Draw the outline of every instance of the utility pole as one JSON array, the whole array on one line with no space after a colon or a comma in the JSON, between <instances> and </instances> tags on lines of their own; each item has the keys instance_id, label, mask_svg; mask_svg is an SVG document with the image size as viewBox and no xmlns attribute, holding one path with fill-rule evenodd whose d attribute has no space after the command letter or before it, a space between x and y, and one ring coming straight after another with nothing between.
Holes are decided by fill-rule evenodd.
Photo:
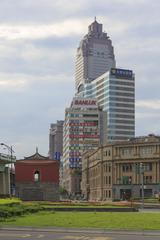
<instances>
[{"instance_id":1,"label":"utility pole","mask_svg":"<svg viewBox=\"0 0 160 240\"><path fill-rule=\"evenodd\" d=\"M142 204L141 208L143 209L144 207L144 168L143 163L140 163L140 167L141 181L141 190Z\"/></svg>"}]
</instances>

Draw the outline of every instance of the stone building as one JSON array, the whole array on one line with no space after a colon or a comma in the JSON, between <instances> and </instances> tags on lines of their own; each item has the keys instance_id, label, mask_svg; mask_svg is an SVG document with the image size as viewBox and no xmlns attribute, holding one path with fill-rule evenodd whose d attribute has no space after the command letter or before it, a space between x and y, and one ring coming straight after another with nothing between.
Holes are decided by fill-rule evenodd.
<instances>
[{"instance_id":1,"label":"stone building","mask_svg":"<svg viewBox=\"0 0 160 240\"><path fill-rule=\"evenodd\" d=\"M30 156L16 162L15 166L16 178L15 176L16 188L16 196L22 199L23 200L37 200L58 201L59 199L59 161L51 160L47 157L40 155L37 150L34 155Z\"/></svg>"},{"instance_id":2,"label":"stone building","mask_svg":"<svg viewBox=\"0 0 160 240\"><path fill-rule=\"evenodd\" d=\"M142 187L144 188L144 197L151 197L160 192L160 136L150 135L149 136L133 138L127 141L120 142L114 143L109 143L104 146L102 146L93 151L87 152L83 155L82 166L82 181L81 185L84 196L89 200L104 200L111 199L109 200L119 199L140 198L142 194Z\"/></svg>"}]
</instances>

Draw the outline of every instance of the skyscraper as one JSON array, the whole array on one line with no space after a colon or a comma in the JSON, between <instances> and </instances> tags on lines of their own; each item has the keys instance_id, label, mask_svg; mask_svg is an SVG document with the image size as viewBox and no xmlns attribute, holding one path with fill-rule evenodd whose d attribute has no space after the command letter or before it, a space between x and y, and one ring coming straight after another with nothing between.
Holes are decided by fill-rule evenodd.
<instances>
[{"instance_id":1,"label":"skyscraper","mask_svg":"<svg viewBox=\"0 0 160 240\"><path fill-rule=\"evenodd\" d=\"M49 155L50 159L60 160L60 156L62 155L63 143L63 122L65 121L60 120L62 121L57 121L57 123L52 123L50 127L49 140Z\"/></svg>"},{"instance_id":2,"label":"skyscraper","mask_svg":"<svg viewBox=\"0 0 160 240\"><path fill-rule=\"evenodd\" d=\"M126 140L135 136L135 79L133 71L124 69L112 68L111 70L103 74L94 80L90 83L84 84L83 91L78 94L86 98L96 98L99 105L103 110L107 120L106 123L107 132L106 136L103 141L110 141L108 142Z\"/></svg>"},{"instance_id":3,"label":"skyscraper","mask_svg":"<svg viewBox=\"0 0 160 240\"><path fill-rule=\"evenodd\" d=\"M83 84L85 83L89 83L104 73L112 68L114 68L116 64L115 61L114 50L112 46L112 43L107 34L107 33L103 32L102 28L102 24L97 23L96 18L95 17L95 21L88 27L88 32L81 41L77 50L76 61L76 71L75 75L76 81L76 91L79 92L83 89Z\"/></svg>"}]
</instances>

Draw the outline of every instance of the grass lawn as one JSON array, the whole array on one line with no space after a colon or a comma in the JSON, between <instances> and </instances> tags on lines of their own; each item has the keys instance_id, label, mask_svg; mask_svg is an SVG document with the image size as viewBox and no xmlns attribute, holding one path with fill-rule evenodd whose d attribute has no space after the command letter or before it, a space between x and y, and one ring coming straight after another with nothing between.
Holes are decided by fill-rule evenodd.
<instances>
[{"instance_id":1,"label":"grass lawn","mask_svg":"<svg viewBox=\"0 0 160 240\"><path fill-rule=\"evenodd\" d=\"M4 225L21 226L31 226L36 227L41 226L46 227L53 227L53 226L57 227L90 228L116 229L126 229L149 230L160 230L160 213L97 213L88 213L82 212L84 213L74 212L38 212L38 213L26 215L26 216L12 218L7 220L4 222L0 222L0 226Z\"/></svg>"}]
</instances>

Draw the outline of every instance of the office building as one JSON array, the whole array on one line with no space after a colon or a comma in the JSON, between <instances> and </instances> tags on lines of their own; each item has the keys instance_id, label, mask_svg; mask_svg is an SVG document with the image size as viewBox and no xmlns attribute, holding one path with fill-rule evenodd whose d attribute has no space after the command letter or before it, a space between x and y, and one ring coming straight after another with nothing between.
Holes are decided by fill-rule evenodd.
<instances>
[{"instance_id":1,"label":"office building","mask_svg":"<svg viewBox=\"0 0 160 240\"><path fill-rule=\"evenodd\" d=\"M75 195L81 192L80 186L81 178L82 154L85 151L89 149L93 149L97 148L100 142L99 133L100 135L99 123L101 115L101 111L98 107L96 99L85 98L87 99L81 98L73 98L70 108L66 108L65 113L65 118L63 132L63 156L62 160L63 168L63 179L62 183L63 187L67 190L69 194L73 194Z\"/></svg>"},{"instance_id":2,"label":"office building","mask_svg":"<svg viewBox=\"0 0 160 240\"><path fill-rule=\"evenodd\" d=\"M114 68L116 64L115 61L114 50L112 44L112 43L106 32L103 32L102 26L103 25L98 23L95 18L95 20L88 28L88 32L81 41L78 48L77 47L76 64L75 78L76 80L76 91L78 92L82 90L85 83L89 83L104 73L112 68Z\"/></svg>"},{"instance_id":3,"label":"office building","mask_svg":"<svg viewBox=\"0 0 160 240\"><path fill-rule=\"evenodd\" d=\"M106 72L94 80L90 83L85 83L83 89L80 93L76 94L85 98L96 98L99 105L103 110L106 113L107 135L103 140L111 142L114 141L119 141L126 140L135 136L135 79L133 71L124 69L112 68L110 71Z\"/></svg>"}]
</instances>

